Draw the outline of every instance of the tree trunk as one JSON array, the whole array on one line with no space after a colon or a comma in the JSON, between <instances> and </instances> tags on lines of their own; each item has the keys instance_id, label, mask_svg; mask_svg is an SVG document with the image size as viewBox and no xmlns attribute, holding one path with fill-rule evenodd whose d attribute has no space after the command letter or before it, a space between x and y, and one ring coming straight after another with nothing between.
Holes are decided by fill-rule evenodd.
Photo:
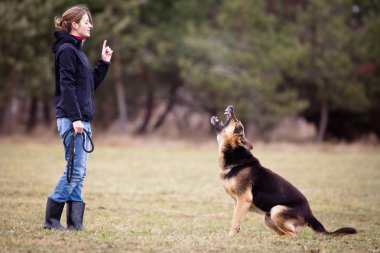
<instances>
[{"instance_id":1,"label":"tree trunk","mask_svg":"<svg viewBox=\"0 0 380 253\"><path fill-rule=\"evenodd\" d=\"M144 119L142 123L136 132L138 134L144 134L150 121L153 112L154 102L154 93L152 89L150 88L148 88L145 106L145 112Z\"/></svg>"},{"instance_id":2,"label":"tree trunk","mask_svg":"<svg viewBox=\"0 0 380 253\"><path fill-rule=\"evenodd\" d=\"M145 112L144 119L142 123L138 128L136 132L138 134L144 134L150 121L153 112L154 102L154 93L153 88L151 82L151 78L146 66L143 62L140 66L141 68L141 72L143 81L146 83L147 89L147 94L145 106Z\"/></svg>"},{"instance_id":3,"label":"tree trunk","mask_svg":"<svg viewBox=\"0 0 380 253\"><path fill-rule=\"evenodd\" d=\"M2 120L0 123L0 134L5 135L10 135L14 126L15 118L16 120L17 106L17 101L15 95L15 89L14 87L15 85L11 76L11 74L9 74L4 83L4 99L2 116Z\"/></svg>"},{"instance_id":4,"label":"tree trunk","mask_svg":"<svg viewBox=\"0 0 380 253\"><path fill-rule=\"evenodd\" d=\"M3 120L1 124L1 134L6 135L10 135L12 132L16 118L17 105L17 101L13 94L6 100L4 109Z\"/></svg>"},{"instance_id":5,"label":"tree trunk","mask_svg":"<svg viewBox=\"0 0 380 253\"><path fill-rule=\"evenodd\" d=\"M321 106L319 123L317 137L316 136L316 141L317 143L321 143L324 140L327 127L328 123L329 112L328 105L326 100L323 100Z\"/></svg>"},{"instance_id":6,"label":"tree trunk","mask_svg":"<svg viewBox=\"0 0 380 253\"><path fill-rule=\"evenodd\" d=\"M51 108L52 104L51 106L50 101L49 99L43 99L43 121L46 126L49 126L51 123ZM46 96L48 96L47 94Z\"/></svg>"},{"instance_id":7,"label":"tree trunk","mask_svg":"<svg viewBox=\"0 0 380 253\"><path fill-rule=\"evenodd\" d=\"M28 120L26 126L26 132L29 133L34 129L36 125L37 107L37 103L38 101L36 97L34 95L31 100L31 102L29 108Z\"/></svg>"},{"instance_id":8,"label":"tree trunk","mask_svg":"<svg viewBox=\"0 0 380 253\"><path fill-rule=\"evenodd\" d=\"M128 132L127 123L127 106L125 96L125 92L122 77L122 66L121 59L119 54L115 54L113 57L113 64L115 83L115 88L117 104L118 112L118 117L116 121L116 126L119 132L123 133L127 133Z\"/></svg>"},{"instance_id":9,"label":"tree trunk","mask_svg":"<svg viewBox=\"0 0 380 253\"><path fill-rule=\"evenodd\" d=\"M173 81L171 87L169 94L169 96L167 102L166 107L163 113L161 114L156 122L153 127L153 130L157 130L164 122L168 114L173 108L175 104L176 98L176 92L181 85L182 84L178 84L177 81Z\"/></svg>"}]
</instances>

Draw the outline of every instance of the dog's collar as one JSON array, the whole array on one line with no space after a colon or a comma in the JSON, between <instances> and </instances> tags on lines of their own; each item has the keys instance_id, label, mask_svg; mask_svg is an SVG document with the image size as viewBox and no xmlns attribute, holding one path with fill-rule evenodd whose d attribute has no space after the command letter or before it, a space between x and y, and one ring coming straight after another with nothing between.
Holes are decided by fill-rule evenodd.
<instances>
[{"instance_id":1,"label":"dog's collar","mask_svg":"<svg viewBox=\"0 0 380 253\"><path fill-rule=\"evenodd\" d=\"M225 170L232 170L232 169L244 166L254 161L257 161L257 159L251 158L247 159L244 159L239 163L225 166Z\"/></svg>"}]
</instances>

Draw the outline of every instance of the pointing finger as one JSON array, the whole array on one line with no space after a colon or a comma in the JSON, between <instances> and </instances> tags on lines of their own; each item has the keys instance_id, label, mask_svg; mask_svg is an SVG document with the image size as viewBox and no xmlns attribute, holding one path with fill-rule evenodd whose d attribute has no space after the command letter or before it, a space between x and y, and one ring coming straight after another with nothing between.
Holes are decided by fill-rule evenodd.
<instances>
[{"instance_id":1,"label":"pointing finger","mask_svg":"<svg viewBox=\"0 0 380 253\"><path fill-rule=\"evenodd\" d=\"M104 40L103 45L103 50L106 46L107 40Z\"/></svg>"}]
</instances>

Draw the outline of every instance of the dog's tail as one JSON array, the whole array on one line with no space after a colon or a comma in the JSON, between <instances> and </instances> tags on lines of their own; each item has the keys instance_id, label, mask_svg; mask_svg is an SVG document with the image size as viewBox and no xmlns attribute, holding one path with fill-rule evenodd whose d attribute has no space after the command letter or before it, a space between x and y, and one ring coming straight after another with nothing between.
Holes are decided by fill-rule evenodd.
<instances>
[{"instance_id":1,"label":"dog's tail","mask_svg":"<svg viewBox=\"0 0 380 253\"><path fill-rule=\"evenodd\" d=\"M341 236L351 234L357 234L357 230L353 228L349 227L340 228L333 232L328 232L320 222L312 215L306 219L307 222L309 227L310 227L316 232L320 234L334 236Z\"/></svg>"}]
</instances>

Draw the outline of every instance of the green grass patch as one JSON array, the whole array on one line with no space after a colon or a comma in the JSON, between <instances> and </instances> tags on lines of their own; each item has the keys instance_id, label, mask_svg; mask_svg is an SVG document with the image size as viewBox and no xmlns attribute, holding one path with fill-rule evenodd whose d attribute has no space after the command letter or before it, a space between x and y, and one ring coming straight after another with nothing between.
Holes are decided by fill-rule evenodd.
<instances>
[{"instance_id":1,"label":"green grass patch","mask_svg":"<svg viewBox=\"0 0 380 253\"><path fill-rule=\"evenodd\" d=\"M264 165L288 179L306 195L315 215L330 231L345 226L355 227L360 232L356 235L334 238L319 236L306 227L296 238L281 238L265 227L260 214L249 213L238 236L228 237L233 205L232 201L219 184L216 146L193 146L177 148L173 145L156 146L113 147L99 144L90 156L83 194L86 203L85 222L86 229L82 231L47 231L42 229L46 200L64 170L63 149L58 142L54 144L0 142L0 252L380 252L380 162L379 149L341 148L333 151L314 147L304 147L288 149L275 147L255 148L256 155ZM66 223L65 214L61 222Z\"/></svg>"}]
</instances>

